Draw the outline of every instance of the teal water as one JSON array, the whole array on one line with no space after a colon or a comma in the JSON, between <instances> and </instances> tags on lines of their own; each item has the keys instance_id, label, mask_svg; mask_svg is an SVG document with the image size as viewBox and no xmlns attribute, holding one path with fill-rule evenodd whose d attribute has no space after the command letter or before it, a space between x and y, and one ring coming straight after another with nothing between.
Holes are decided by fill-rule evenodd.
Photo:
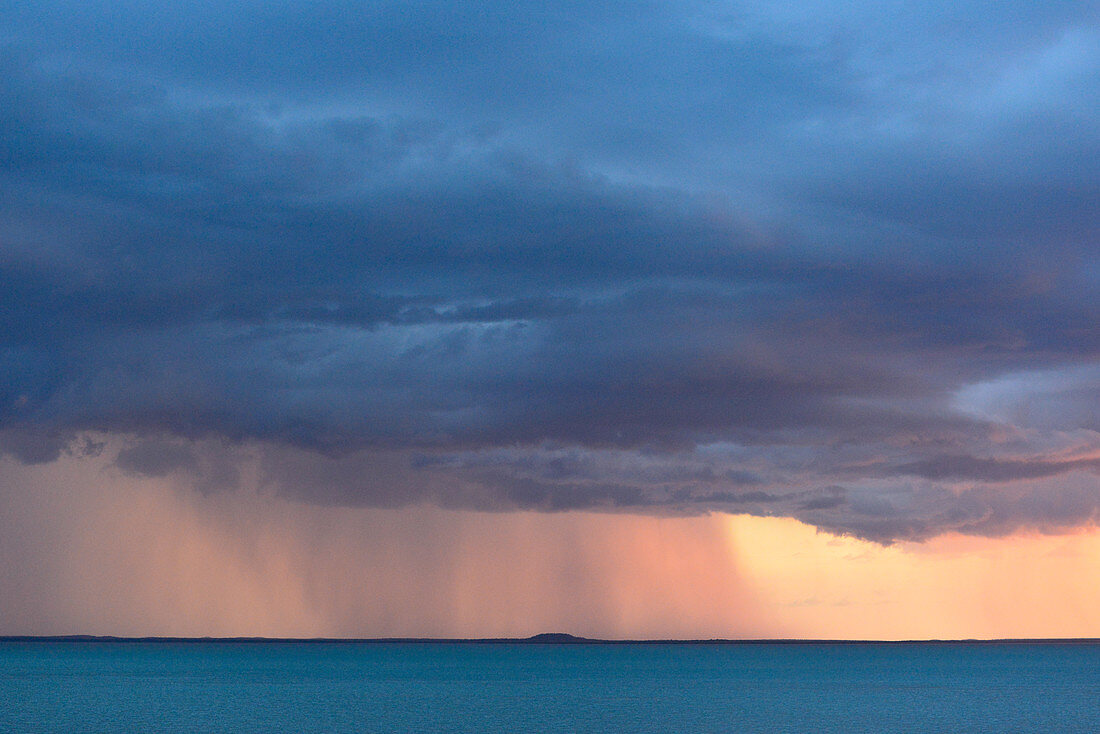
<instances>
[{"instance_id":1,"label":"teal water","mask_svg":"<svg viewBox=\"0 0 1100 734\"><path fill-rule=\"evenodd\" d=\"M373 643L17 642L0 642L0 732L272 732L1100 732L1100 644L863 644L589 645Z\"/></svg>"}]
</instances>

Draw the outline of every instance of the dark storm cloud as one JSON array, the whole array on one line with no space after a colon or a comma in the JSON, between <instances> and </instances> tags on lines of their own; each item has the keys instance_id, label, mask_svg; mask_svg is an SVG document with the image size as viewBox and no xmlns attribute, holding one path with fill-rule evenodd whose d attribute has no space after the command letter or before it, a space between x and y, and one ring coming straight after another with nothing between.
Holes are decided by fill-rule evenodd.
<instances>
[{"instance_id":1,"label":"dark storm cloud","mask_svg":"<svg viewBox=\"0 0 1100 734\"><path fill-rule=\"evenodd\" d=\"M148 476L157 477L164 476L179 470L193 470L198 464L195 454L189 447L179 444L146 441L138 445L119 451L114 464L125 471Z\"/></svg>"},{"instance_id":2,"label":"dark storm cloud","mask_svg":"<svg viewBox=\"0 0 1100 734\"><path fill-rule=\"evenodd\" d=\"M241 483L238 465L242 457L223 443L216 441L208 441L197 444L178 440L154 437L141 440L119 450L113 465L127 474L151 478L178 477L183 478L186 484L205 494L234 489Z\"/></svg>"},{"instance_id":3,"label":"dark storm cloud","mask_svg":"<svg viewBox=\"0 0 1100 734\"><path fill-rule=\"evenodd\" d=\"M933 479L972 479L987 482L1004 482L1022 479L1035 479L1054 476L1077 470L1100 470L1100 458L1061 460L1025 460L990 459L965 456L939 456L932 459L916 462L898 467L898 472Z\"/></svg>"},{"instance_id":4,"label":"dark storm cloud","mask_svg":"<svg viewBox=\"0 0 1100 734\"><path fill-rule=\"evenodd\" d=\"M740 5L720 3L251 3L168 6L137 2L0 4L0 449L26 462L50 462L89 436L122 435L119 469L148 477L182 477L208 492L240 482L237 466L259 451L262 483L304 501L392 506L415 502L489 509L609 509L675 513L723 509L795 516L823 527L878 539L1092 520L1096 479L1100 274L1095 245L1100 226L1100 20L1080 3ZM1038 501L1054 479L1085 487L1060 505Z\"/></svg>"},{"instance_id":5,"label":"dark storm cloud","mask_svg":"<svg viewBox=\"0 0 1100 734\"><path fill-rule=\"evenodd\" d=\"M899 538L921 540L946 532L953 532L994 537L1006 535L1022 528L1035 531L1051 533L1070 527L1096 523L1100 516L1100 500L1097 495L1094 476L1076 474L1058 480L1003 487L979 485L960 490L931 485L904 485L889 489L848 490L848 503L842 507L820 511L793 511L791 515L829 531L856 535L885 543Z\"/></svg>"}]
</instances>

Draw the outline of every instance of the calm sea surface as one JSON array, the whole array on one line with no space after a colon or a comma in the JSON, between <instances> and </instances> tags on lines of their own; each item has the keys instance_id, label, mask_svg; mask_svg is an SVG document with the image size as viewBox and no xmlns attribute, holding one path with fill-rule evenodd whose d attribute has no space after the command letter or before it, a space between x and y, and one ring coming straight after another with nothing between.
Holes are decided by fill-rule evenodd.
<instances>
[{"instance_id":1,"label":"calm sea surface","mask_svg":"<svg viewBox=\"0 0 1100 734\"><path fill-rule=\"evenodd\" d=\"M241 732L887 732L1100 732L1100 644L923 645L919 644L576 645L405 643L209 643L13 642L0 642L0 732L210 731Z\"/></svg>"}]
</instances>

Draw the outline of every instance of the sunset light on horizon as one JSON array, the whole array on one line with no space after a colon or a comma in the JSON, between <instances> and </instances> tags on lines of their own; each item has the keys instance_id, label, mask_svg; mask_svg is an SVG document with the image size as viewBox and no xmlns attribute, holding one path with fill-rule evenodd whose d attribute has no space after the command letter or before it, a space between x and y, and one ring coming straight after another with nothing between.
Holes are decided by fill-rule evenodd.
<instances>
[{"instance_id":1,"label":"sunset light on horizon","mask_svg":"<svg viewBox=\"0 0 1100 734\"><path fill-rule=\"evenodd\" d=\"M1050 535L1024 529L998 538L949 534L922 541L885 544L820 531L793 518L723 514L654 517L610 512L476 512L420 506L394 510L319 506L242 490L230 494L202 495L167 481L148 482L120 475L106 463L66 457L42 468L0 462L0 475L31 490L3 497L0 516L21 531L0 538L0 553L25 559L0 571L7 634L36 635L335 637L525 637L553 630L604 639L964 639L1100 637L1100 588L1086 581L1100 568L1100 532L1092 526Z\"/></svg>"}]
</instances>

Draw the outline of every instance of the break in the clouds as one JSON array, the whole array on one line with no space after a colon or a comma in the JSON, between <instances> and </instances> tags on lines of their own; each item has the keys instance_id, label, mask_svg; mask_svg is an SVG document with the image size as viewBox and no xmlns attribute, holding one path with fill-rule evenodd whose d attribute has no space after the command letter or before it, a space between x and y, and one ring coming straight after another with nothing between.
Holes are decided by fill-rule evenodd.
<instances>
[{"instance_id":1,"label":"break in the clouds","mask_svg":"<svg viewBox=\"0 0 1100 734\"><path fill-rule=\"evenodd\" d=\"M0 2L0 450L30 464L110 450L126 475L183 478L205 493L251 483L312 503L387 506L423 503L474 509L604 509L648 513L731 511L793 516L819 527L880 540L1074 526L1096 520L1100 502L1100 17L1089 3L627 3L117 3Z\"/></svg>"}]
</instances>

